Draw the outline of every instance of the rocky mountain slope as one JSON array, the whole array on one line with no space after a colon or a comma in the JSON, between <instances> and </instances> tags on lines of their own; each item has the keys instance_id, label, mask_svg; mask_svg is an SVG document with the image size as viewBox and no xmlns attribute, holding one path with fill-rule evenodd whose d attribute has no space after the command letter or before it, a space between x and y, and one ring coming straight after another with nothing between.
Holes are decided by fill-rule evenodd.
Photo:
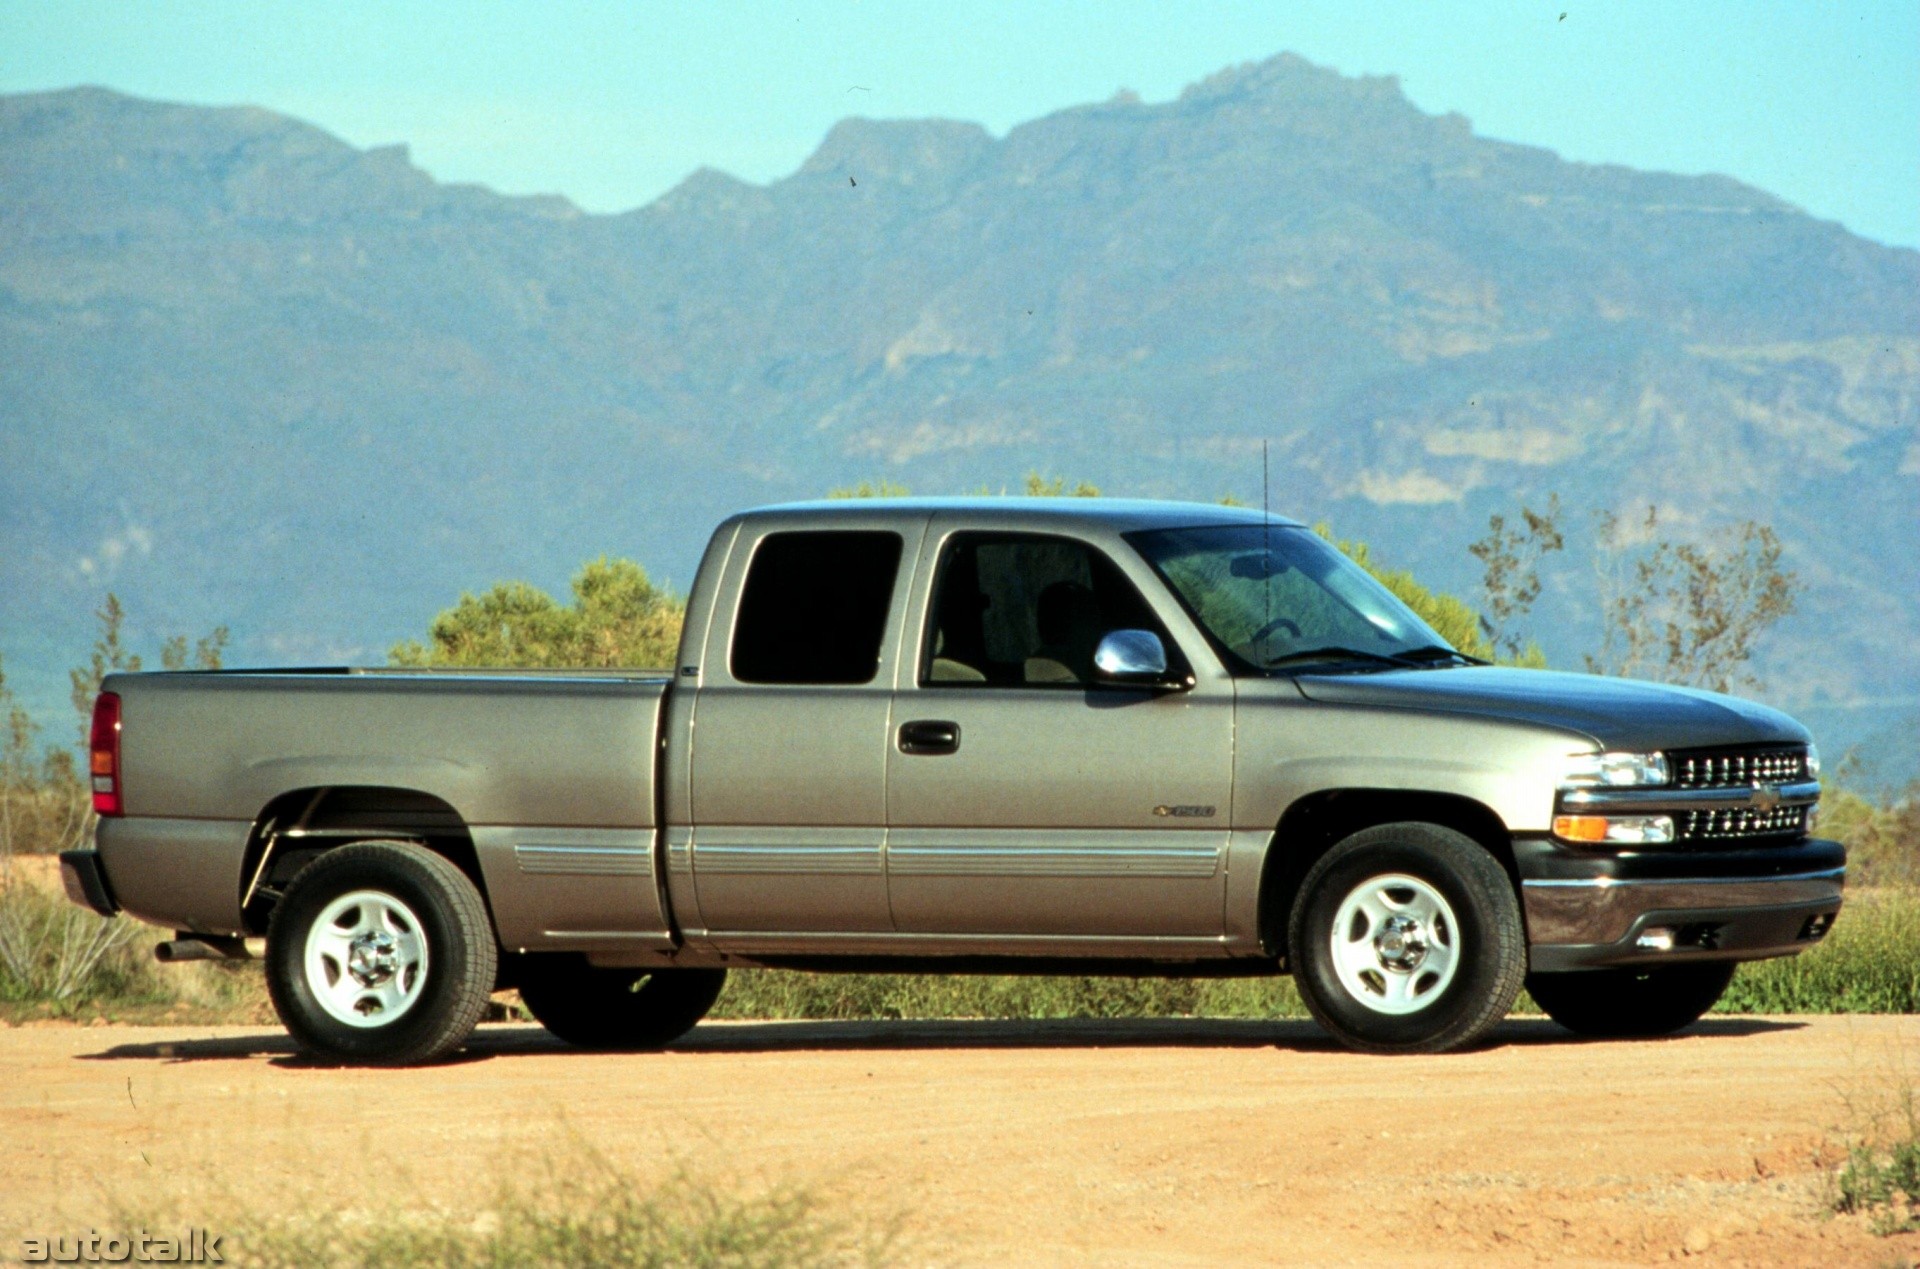
<instances>
[{"instance_id":1,"label":"rocky mountain slope","mask_svg":"<svg viewBox=\"0 0 1920 1269\"><path fill-rule=\"evenodd\" d=\"M1351 79L1287 56L1217 74L1167 104L1118 98L1048 116L996 138L965 122L845 120L792 176L762 187L704 170L650 206L615 217L433 181L399 147L364 151L268 110L168 106L93 89L0 98L0 642L11 682L44 710L60 706L59 674L89 642L88 613L110 585L150 633L232 624L243 661L375 660L464 589L519 575L556 588L584 557L628 553L684 586L710 523L728 509L882 476L926 493L1001 485L1039 467L1137 495L1258 498L1261 442L1270 443L1275 507L1332 523L1441 585L1468 588L1487 513L1559 492L1581 532L1593 510L1658 504L1679 533L1751 517L1776 525L1808 590L1761 666L1770 696L1858 739L1920 711L1920 251L1878 246L1735 181L1567 163L1547 151L1478 138L1465 118L1421 114L1389 79ZM1570 664L1593 642L1594 586L1585 555L1557 567L1537 627L1550 652Z\"/></svg>"}]
</instances>

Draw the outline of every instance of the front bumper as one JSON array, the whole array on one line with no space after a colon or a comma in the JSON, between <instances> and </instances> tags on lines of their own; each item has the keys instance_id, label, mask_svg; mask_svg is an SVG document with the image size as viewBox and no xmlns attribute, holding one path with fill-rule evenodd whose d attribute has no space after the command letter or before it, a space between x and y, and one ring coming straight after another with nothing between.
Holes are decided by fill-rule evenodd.
<instances>
[{"instance_id":1,"label":"front bumper","mask_svg":"<svg viewBox=\"0 0 1920 1269\"><path fill-rule=\"evenodd\" d=\"M1826 935L1842 905L1846 853L1838 843L1810 839L1791 846L1749 851L1665 851L1598 855L1568 850L1549 842L1530 843L1516 852L1530 946L1529 967L1537 972L1664 964L1687 960L1754 960L1806 951Z\"/></svg>"}]
</instances>

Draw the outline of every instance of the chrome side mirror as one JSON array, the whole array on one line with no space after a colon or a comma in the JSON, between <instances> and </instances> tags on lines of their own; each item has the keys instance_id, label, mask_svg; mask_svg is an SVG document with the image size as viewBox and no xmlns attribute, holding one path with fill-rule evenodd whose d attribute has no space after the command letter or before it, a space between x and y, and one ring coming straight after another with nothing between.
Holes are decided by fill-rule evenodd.
<instances>
[{"instance_id":1,"label":"chrome side mirror","mask_svg":"<svg viewBox=\"0 0 1920 1269\"><path fill-rule=\"evenodd\" d=\"M1158 635L1150 631L1138 629L1120 629L1104 636L1096 648L1093 659L1096 678L1116 684L1175 687L1170 678L1165 649Z\"/></svg>"}]
</instances>

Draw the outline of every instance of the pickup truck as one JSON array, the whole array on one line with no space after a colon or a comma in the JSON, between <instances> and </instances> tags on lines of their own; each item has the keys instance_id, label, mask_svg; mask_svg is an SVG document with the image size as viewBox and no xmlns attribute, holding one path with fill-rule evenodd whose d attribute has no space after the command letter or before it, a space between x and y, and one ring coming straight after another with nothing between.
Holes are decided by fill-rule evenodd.
<instances>
[{"instance_id":1,"label":"pickup truck","mask_svg":"<svg viewBox=\"0 0 1920 1269\"><path fill-rule=\"evenodd\" d=\"M440 1059L464 1044L494 991L515 988L534 1017L565 1042L594 1047L660 1047L690 1029L715 1002L729 969L1293 976L1315 1019L1345 1044L1370 1052L1443 1051L1482 1040L1526 986L1546 1013L1579 1034L1658 1035L1689 1025L1716 1002L1738 962L1802 952L1827 934L1842 902L1844 848L1812 836L1819 759L1805 729L1780 712L1720 694L1618 679L1484 665L1460 653L1368 574L1300 523L1244 508L1103 499L845 500L748 510L717 528L691 590L676 664L656 673L325 669L115 674L102 684L91 741L97 848L61 857L74 900L174 930L161 959L242 954L259 937L277 1013L301 1047L332 1060L400 1065Z\"/></svg>"}]
</instances>

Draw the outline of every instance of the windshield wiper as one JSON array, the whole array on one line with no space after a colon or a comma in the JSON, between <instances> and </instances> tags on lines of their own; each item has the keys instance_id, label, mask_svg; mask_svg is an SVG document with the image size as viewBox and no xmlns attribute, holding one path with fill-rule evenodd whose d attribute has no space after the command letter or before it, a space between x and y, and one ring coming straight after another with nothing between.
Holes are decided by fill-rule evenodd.
<instances>
[{"instance_id":1,"label":"windshield wiper","mask_svg":"<svg viewBox=\"0 0 1920 1269\"><path fill-rule=\"evenodd\" d=\"M1285 654L1267 661L1261 668L1270 670L1296 662L1355 660L1407 669L1415 663L1400 658L1338 645L1328 645L1322 647Z\"/></svg>"},{"instance_id":2,"label":"windshield wiper","mask_svg":"<svg viewBox=\"0 0 1920 1269\"><path fill-rule=\"evenodd\" d=\"M1433 644L1399 652L1397 656L1409 662L1428 664L1436 663L1445 659L1456 659L1463 664L1484 666L1492 663L1443 645Z\"/></svg>"}]
</instances>

